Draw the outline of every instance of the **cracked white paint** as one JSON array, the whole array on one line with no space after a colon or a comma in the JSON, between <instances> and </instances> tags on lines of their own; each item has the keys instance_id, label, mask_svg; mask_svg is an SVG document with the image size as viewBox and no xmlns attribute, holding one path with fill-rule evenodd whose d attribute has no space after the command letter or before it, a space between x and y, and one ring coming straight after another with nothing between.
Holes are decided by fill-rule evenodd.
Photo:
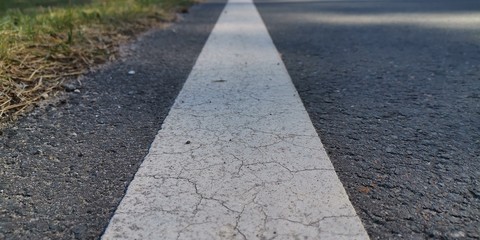
<instances>
[{"instance_id":1,"label":"cracked white paint","mask_svg":"<svg viewBox=\"0 0 480 240\"><path fill-rule=\"evenodd\" d=\"M149 153L140 168L104 234L103 239L319 239L369 239L341 184L284 66L256 9L251 0L231 0L226 7L202 51L189 77L152 145Z\"/></svg>"}]
</instances>

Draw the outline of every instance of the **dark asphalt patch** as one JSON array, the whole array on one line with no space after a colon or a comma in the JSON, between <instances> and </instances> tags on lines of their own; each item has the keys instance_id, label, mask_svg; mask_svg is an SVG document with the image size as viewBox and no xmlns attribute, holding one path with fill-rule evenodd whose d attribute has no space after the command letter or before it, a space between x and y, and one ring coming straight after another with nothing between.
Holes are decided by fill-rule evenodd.
<instances>
[{"instance_id":1,"label":"dark asphalt patch","mask_svg":"<svg viewBox=\"0 0 480 240\"><path fill-rule=\"evenodd\" d=\"M258 0L257 6L283 58L310 116L355 207L373 239L480 239L480 57L480 28L467 29L418 26L406 24L331 24L312 21L308 17L330 14L384 16L409 13L426 14L423 19L428 19L429 14L479 14L480 1L416 1L291 1L279 2Z\"/></svg>"},{"instance_id":2,"label":"dark asphalt patch","mask_svg":"<svg viewBox=\"0 0 480 240\"><path fill-rule=\"evenodd\" d=\"M134 44L135 49L125 61L115 63L96 73L89 74L82 81L82 86L75 91L69 92L63 100L45 107L20 120L12 127L2 131L0 137L0 239L96 239L102 233L155 136L189 73L223 7L224 2L209 2L192 8L180 23L175 24L166 30L153 32ZM128 74L132 69L136 74Z\"/></svg>"}]
</instances>

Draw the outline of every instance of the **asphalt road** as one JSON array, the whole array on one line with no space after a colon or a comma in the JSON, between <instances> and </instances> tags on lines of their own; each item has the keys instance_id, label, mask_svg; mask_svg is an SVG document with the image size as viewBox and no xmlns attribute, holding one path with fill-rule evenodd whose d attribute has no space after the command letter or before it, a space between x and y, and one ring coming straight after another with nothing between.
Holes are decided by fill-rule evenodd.
<instances>
[{"instance_id":1,"label":"asphalt road","mask_svg":"<svg viewBox=\"0 0 480 240\"><path fill-rule=\"evenodd\" d=\"M279 1L257 0L257 6L284 61L317 130L347 191L354 206L361 217L372 239L480 239L480 1L470 0L433 1L421 0L397 1L382 0L370 1Z\"/></svg>"},{"instance_id":2,"label":"asphalt road","mask_svg":"<svg viewBox=\"0 0 480 240\"><path fill-rule=\"evenodd\" d=\"M0 131L0 239L95 239L100 236L124 194L126 187L132 179L190 71L223 7L223 3L213 1L192 8L191 13L183 16L184 20L163 31L152 32L131 47L131 54L122 61L114 63L95 73L91 73L81 80L82 86L77 82L72 82L81 93L71 92L55 103L49 104L17 122L14 126ZM134 70L136 75L128 75L129 70Z\"/></svg>"},{"instance_id":3,"label":"asphalt road","mask_svg":"<svg viewBox=\"0 0 480 240\"><path fill-rule=\"evenodd\" d=\"M274 1L258 0L257 6L283 59L343 184L372 239L480 239L480 2L476 0L398 1ZM82 85L74 82L80 93L70 92L56 102L38 109L9 128L0 131L0 239L95 239L101 235L184 82L224 4L211 1L195 7L178 23L166 30L151 33L134 45L130 56L82 79ZM127 74L134 69L135 75Z\"/></svg>"}]
</instances>

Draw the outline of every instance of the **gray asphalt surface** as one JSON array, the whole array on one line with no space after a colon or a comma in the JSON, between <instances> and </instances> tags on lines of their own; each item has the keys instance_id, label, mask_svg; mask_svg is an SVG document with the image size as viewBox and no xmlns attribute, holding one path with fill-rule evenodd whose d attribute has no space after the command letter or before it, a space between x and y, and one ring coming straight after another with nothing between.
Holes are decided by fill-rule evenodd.
<instances>
[{"instance_id":1,"label":"gray asphalt surface","mask_svg":"<svg viewBox=\"0 0 480 240\"><path fill-rule=\"evenodd\" d=\"M479 0L341 1L280 1L258 0L257 6L286 65L357 212L361 217L372 239L480 239L480 24L471 16L480 16ZM131 56L83 79L78 93L68 92L63 99L37 110L10 128L0 131L0 239L94 239L100 236L134 174L188 74L224 4L211 2L194 7L184 20L165 31L154 32L135 44ZM136 75L127 75L130 70L136 71Z\"/></svg>"},{"instance_id":2,"label":"gray asphalt surface","mask_svg":"<svg viewBox=\"0 0 480 240\"><path fill-rule=\"evenodd\" d=\"M63 99L37 110L10 128L0 131L0 239L95 239L100 236L122 197L127 185L131 180L180 90L223 7L223 3L211 1L192 9L190 14L183 15L184 20L168 29L151 33L135 44L130 56L123 61L112 64L99 72L90 74L82 80L83 86L73 82L80 91L68 93ZM135 75L128 75L129 70L135 70Z\"/></svg>"},{"instance_id":3,"label":"gray asphalt surface","mask_svg":"<svg viewBox=\"0 0 480 240\"><path fill-rule=\"evenodd\" d=\"M475 0L343 1L279 1L257 0L257 6L284 61L352 202L363 221L372 239L480 239L480 22L480 1Z\"/></svg>"}]
</instances>

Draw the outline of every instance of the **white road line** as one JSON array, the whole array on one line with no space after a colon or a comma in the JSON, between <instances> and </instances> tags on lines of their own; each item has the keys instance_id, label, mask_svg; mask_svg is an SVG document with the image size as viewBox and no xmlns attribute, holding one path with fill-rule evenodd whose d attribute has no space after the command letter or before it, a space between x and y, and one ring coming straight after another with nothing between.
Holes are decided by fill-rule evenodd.
<instances>
[{"instance_id":1,"label":"white road line","mask_svg":"<svg viewBox=\"0 0 480 240\"><path fill-rule=\"evenodd\" d=\"M342 186L272 41L256 9L251 0L231 0L225 8L201 53L189 77L152 145L149 153L136 175L104 234L103 239L312 239L368 239L368 235L353 208Z\"/></svg>"}]
</instances>

